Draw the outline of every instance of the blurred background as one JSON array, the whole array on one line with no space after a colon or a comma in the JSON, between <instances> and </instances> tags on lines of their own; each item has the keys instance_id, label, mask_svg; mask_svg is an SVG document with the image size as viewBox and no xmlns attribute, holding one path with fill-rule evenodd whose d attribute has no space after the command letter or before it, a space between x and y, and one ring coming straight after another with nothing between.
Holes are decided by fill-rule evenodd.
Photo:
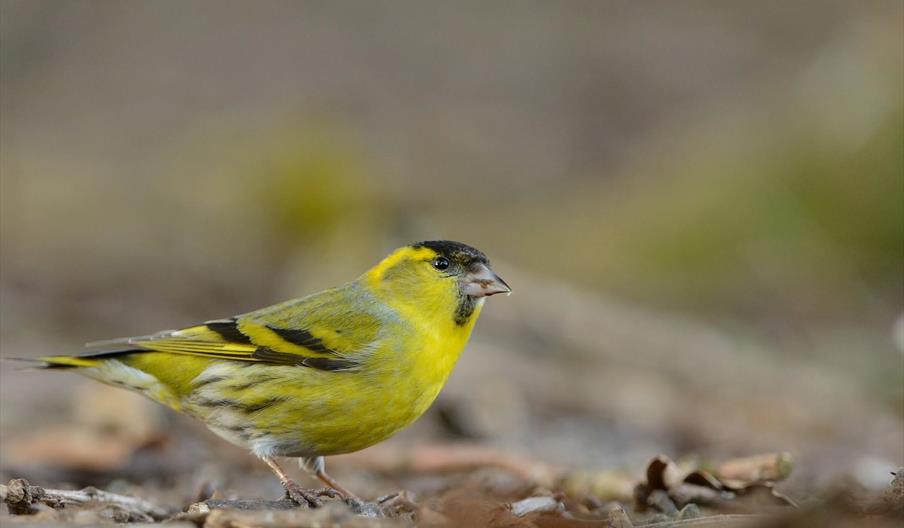
<instances>
[{"instance_id":1,"label":"blurred background","mask_svg":"<svg viewBox=\"0 0 904 528\"><path fill-rule=\"evenodd\" d=\"M4 357L79 352L82 342L155 331L247 311L352 279L396 246L421 239L458 239L486 251L515 294L491 299L451 382L427 417L388 443L399 446L439 441L477 442L563 466L640 470L652 455L720 457L763 451L790 451L797 461L790 485L802 496L839 478L881 488L904 459L904 9L898 1L696 2L347 3L268 1L65 2L6 0L0 2L0 342ZM96 484L165 431L190 431L172 451L192 454L182 469L208 464L226 489L243 489L222 466L227 447L194 425L116 390L60 373L24 373L0 364L0 465L3 475ZM352 465L335 464L341 477L366 480ZM262 468L262 494L279 494Z\"/></svg>"}]
</instances>

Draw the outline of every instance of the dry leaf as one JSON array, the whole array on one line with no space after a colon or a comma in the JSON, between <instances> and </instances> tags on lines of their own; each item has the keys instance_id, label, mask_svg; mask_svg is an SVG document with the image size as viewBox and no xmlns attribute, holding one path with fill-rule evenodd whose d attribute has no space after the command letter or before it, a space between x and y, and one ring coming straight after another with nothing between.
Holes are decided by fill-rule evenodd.
<instances>
[{"instance_id":1,"label":"dry leaf","mask_svg":"<svg viewBox=\"0 0 904 528\"><path fill-rule=\"evenodd\" d=\"M715 475L699 468L684 472L668 457L660 455L651 460L646 469L646 481L635 487L635 502L640 510L650 507L669 515L676 515L677 508L691 504L717 506L733 499L737 496L761 489L767 490L772 498L781 504L795 506L794 501L774 490L774 481L787 477L791 470L790 454L779 453L732 459L721 464Z\"/></svg>"}]
</instances>

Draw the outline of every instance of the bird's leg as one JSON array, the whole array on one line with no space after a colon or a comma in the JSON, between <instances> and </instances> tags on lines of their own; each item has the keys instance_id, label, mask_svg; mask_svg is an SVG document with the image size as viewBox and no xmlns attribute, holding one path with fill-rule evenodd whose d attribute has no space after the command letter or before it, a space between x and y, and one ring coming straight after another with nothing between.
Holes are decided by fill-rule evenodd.
<instances>
[{"instance_id":1,"label":"bird's leg","mask_svg":"<svg viewBox=\"0 0 904 528\"><path fill-rule=\"evenodd\" d=\"M259 456L272 470L277 476L285 489L288 496L294 501L299 504L306 504L313 508L319 507L321 503L317 495L303 488L288 477L288 476L272 457Z\"/></svg>"},{"instance_id":2,"label":"bird's leg","mask_svg":"<svg viewBox=\"0 0 904 528\"><path fill-rule=\"evenodd\" d=\"M313 475L330 488L337 491L344 499L361 500L356 496L336 481L325 472L325 459L322 455L317 457L306 457L300 459L300 466L305 470Z\"/></svg>"}]
</instances>

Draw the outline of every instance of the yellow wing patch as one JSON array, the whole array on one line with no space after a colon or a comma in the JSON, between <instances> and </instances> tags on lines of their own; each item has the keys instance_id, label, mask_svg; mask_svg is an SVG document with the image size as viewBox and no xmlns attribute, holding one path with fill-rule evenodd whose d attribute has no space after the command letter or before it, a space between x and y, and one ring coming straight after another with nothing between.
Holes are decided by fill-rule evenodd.
<instances>
[{"instance_id":1,"label":"yellow wing patch","mask_svg":"<svg viewBox=\"0 0 904 528\"><path fill-rule=\"evenodd\" d=\"M343 357L339 352L328 347L316 336L304 329L285 329L234 319L212 321L182 330L164 332L152 335L105 342L102 345L130 345L144 350L176 354L200 356L211 358L303 366L326 370L347 370L357 366L357 362Z\"/></svg>"}]
</instances>

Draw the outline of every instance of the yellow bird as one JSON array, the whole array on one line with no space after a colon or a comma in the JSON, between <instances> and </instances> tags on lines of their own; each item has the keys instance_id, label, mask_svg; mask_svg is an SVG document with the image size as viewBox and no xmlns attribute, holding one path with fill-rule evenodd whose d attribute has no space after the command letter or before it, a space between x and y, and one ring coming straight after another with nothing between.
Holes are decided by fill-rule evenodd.
<instances>
[{"instance_id":1,"label":"yellow bird","mask_svg":"<svg viewBox=\"0 0 904 528\"><path fill-rule=\"evenodd\" d=\"M182 329L97 343L114 349L83 356L52 356L39 358L46 368L69 369L102 382L138 392L173 409L195 417L224 439L249 449L275 472L292 500L317 505L317 496L292 481L275 461L275 457L299 457L304 468L348 499L354 496L325 473L324 457L363 449L389 437L422 415L440 392L466 344L487 296L512 291L490 268L488 259L480 250L452 241L426 241L399 248L352 283L237 316Z\"/></svg>"}]
</instances>

